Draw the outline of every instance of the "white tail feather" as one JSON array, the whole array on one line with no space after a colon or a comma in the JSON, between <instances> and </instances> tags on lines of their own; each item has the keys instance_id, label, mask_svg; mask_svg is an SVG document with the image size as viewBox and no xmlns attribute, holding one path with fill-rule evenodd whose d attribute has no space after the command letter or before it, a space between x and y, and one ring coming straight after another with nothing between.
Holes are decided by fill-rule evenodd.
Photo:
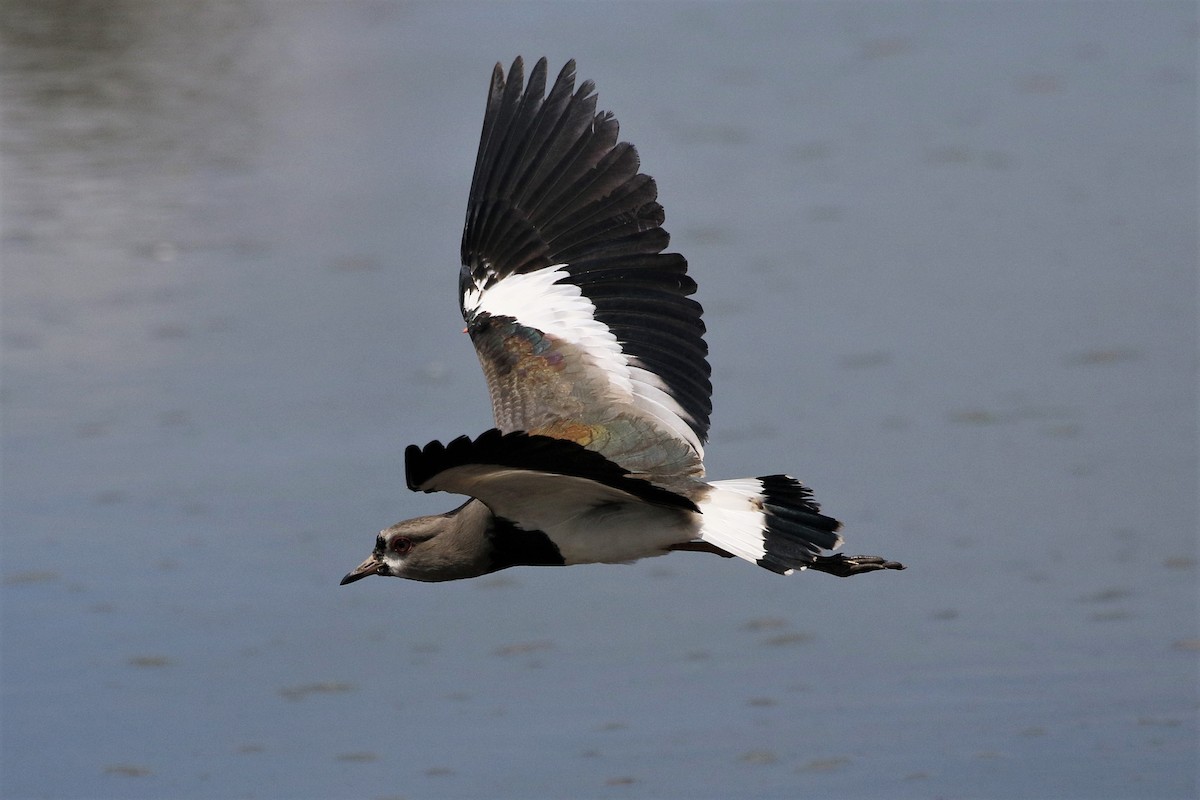
<instances>
[{"instance_id":1,"label":"white tail feather","mask_svg":"<svg viewBox=\"0 0 1200 800\"><path fill-rule=\"evenodd\" d=\"M835 532L838 522L819 514L808 493L799 482L785 476L771 476L766 478L747 478L710 482L710 492L697 503L702 515L699 538L743 559L784 574L807 567L823 550L831 550L841 546L841 538ZM765 501L772 503L769 510L764 505Z\"/></svg>"},{"instance_id":2,"label":"white tail feather","mask_svg":"<svg viewBox=\"0 0 1200 800\"><path fill-rule=\"evenodd\" d=\"M711 482L709 494L698 504L703 516L699 535L701 539L745 560L756 563L765 555L765 515L762 508L762 483L753 477Z\"/></svg>"}]
</instances>

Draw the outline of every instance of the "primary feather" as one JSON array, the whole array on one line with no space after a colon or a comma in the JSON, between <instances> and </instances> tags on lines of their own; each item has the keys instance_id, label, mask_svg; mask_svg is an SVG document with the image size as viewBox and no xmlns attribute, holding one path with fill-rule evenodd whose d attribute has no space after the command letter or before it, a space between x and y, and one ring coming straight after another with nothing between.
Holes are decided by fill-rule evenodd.
<instances>
[{"instance_id":1,"label":"primary feather","mask_svg":"<svg viewBox=\"0 0 1200 800\"><path fill-rule=\"evenodd\" d=\"M703 474L702 458L711 409L711 385L700 305L689 297L695 290L682 255L662 252L669 241L654 179L638 172L639 162L634 146L617 141L618 124L609 113L597 113L593 84L585 81L576 92L574 61L566 64L545 98L546 61L536 63L525 86L521 59L516 60L506 80L499 65L493 75L462 242L461 309L487 379L497 427L506 432L522 430L575 441L634 471L669 476Z\"/></svg>"}]
</instances>

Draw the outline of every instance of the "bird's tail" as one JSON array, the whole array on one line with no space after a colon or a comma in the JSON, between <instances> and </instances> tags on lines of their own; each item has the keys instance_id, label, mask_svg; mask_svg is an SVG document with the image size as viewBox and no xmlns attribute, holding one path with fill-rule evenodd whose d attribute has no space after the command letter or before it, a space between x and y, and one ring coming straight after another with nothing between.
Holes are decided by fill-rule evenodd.
<instances>
[{"instance_id":1,"label":"bird's tail","mask_svg":"<svg viewBox=\"0 0 1200 800\"><path fill-rule=\"evenodd\" d=\"M809 489L798 481L786 475L769 476L710 482L708 494L698 502L702 517L699 536L702 541L777 573L788 574L795 570L810 568L841 576L882 569L904 569L903 565L874 556L821 555L842 546L842 537L836 533L841 526L837 520L822 514Z\"/></svg>"},{"instance_id":2,"label":"bird's tail","mask_svg":"<svg viewBox=\"0 0 1200 800\"><path fill-rule=\"evenodd\" d=\"M710 482L710 492L698 503L702 516L700 538L727 552L781 574L808 567L822 552L835 549L842 544L842 539L836 532L841 525L838 521L821 513L808 488L788 475L769 476Z\"/></svg>"}]
</instances>

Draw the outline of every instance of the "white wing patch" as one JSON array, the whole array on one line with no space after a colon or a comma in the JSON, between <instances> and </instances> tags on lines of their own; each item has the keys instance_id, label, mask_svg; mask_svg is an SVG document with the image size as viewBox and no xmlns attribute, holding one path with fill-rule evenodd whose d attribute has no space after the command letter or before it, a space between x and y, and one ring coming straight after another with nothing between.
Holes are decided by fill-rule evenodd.
<instances>
[{"instance_id":1,"label":"white wing patch","mask_svg":"<svg viewBox=\"0 0 1200 800\"><path fill-rule=\"evenodd\" d=\"M508 275L482 292L476 284L465 291L462 300L464 314L470 316L481 312L516 319L520 324L578 347L590 358L593 366L604 374L610 390L610 398L615 405L630 405L654 419L691 446L699 458L703 457L703 447L689 424L691 417L669 393L665 384L658 375L642 366L635 357L627 355L608 326L597 320L595 306L576 284L559 281L569 276L563 263L526 273Z\"/></svg>"}]
</instances>

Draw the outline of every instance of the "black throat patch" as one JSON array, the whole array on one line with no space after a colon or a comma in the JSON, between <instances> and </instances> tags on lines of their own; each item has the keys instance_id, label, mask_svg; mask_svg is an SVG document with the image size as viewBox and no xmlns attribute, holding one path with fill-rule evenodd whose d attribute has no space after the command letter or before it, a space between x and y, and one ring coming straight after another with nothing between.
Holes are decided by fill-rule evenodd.
<instances>
[{"instance_id":1,"label":"black throat patch","mask_svg":"<svg viewBox=\"0 0 1200 800\"><path fill-rule=\"evenodd\" d=\"M565 561L560 551L550 538L540 530L528 531L520 528L505 518L494 516L488 529L487 536L492 548L492 572L515 566L565 566Z\"/></svg>"}]
</instances>

